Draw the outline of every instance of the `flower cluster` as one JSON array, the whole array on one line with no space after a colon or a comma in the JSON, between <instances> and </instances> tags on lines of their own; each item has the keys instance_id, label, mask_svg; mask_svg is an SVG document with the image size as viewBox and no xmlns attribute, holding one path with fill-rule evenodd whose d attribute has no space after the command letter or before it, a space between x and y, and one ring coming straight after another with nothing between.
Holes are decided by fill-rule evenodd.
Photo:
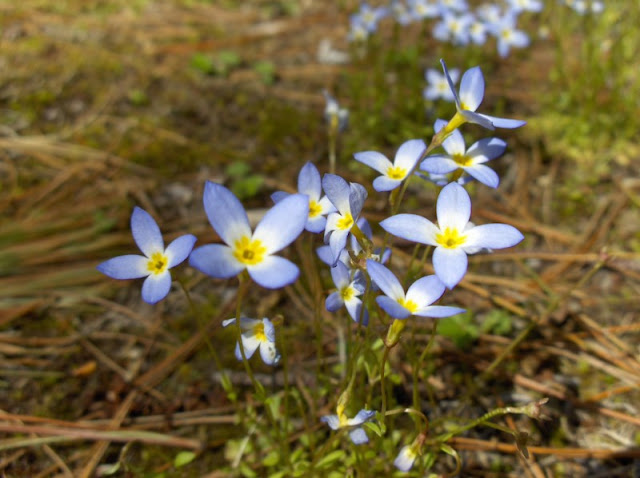
<instances>
[{"instance_id":1,"label":"flower cluster","mask_svg":"<svg viewBox=\"0 0 640 478\"><path fill-rule=\"evenodd\" d=\"M410 317L437 319L464 313L462 308L436 304L448 289L453 289L463 280L468 268L468 255L514 246L524 239L522 234L509 224L475 224L471 222L471 198L463 185L474 180L493 189L499 186L498 174L484 164L502 155L508 145L497 137L480 139L467 148L459 128L466 123L476 124L490 130L521 127L525 121L491 116L477 112L484 98L484 78L479 67L468 69L461 77L459 90L454 86L459 70L449 71L442 60L443 75L437 75L438 87L424 94L431 98L453 99L456 108L450 121L437 120L429 147L422 139L412 139L400 144L392 161L379 151L356 152L354 159L379 173L371 185L377 193L388 193L392 213L376 225L387 234L382 241L375 241L372 227L362 214L368 194L364 186L330 173L323 176L310 161L299 171L296 193L276 192L271 196L275 203L253 229L240 200L226 186L208 181L204 185L203 205L208 220L220 240L194 248L196 237L190 234L176 238L166 249L159 228L151 216L140 208L135 208L131 220L132 237L144 255L126 255L113 258L97 266L102 273L117 279L146 278L142 287L142 299L154 305L169 294L171 283L169 270L187 259L190 266L208 276L219 279L239 278L236 316L222 322L223 328L234 324L237 330L235 355L238 360L249 360L258 349L264 364L277 365L280 358L276 347L275 326L268 318L256 319L240 316L240 306L249 281L267 289L277 289L293 284L300 274L299 266L279 254L305 231L320 235L325 245L316 249L319 257L327 266L334 288L326 296L325 309L336 313L344 307L359 330L373 319L385 315L392 320L380 320L389 325L384 345L387 352L399 342L401 333ZM421 276L405 289L388 264L392 248L386 247L390 236L429 246L435 274ZM339 397L335 415L325 415L320 419L333 430L347 429L353 443L359 445L369 441L362 425L374 419L375 411L363 408L351 419L344 413L352 399L356 367L350 367L349 384ZM438 187L434 221L421 215L399 212L409 181L414 177L427 179ZM407 12L422 17L461 15L468 9L465 0L409 1ZM389 10L363 7L356 19L367 33L375 31L377 22L390 11L399 16L401 3L397 0ZM394 463L399 470L407 471L420 455L425 436L421 433L410 446L404 446ZM327 96L329 104L327 115L335 134L341 130L340 118L346 119L333 98ZM514 11L536 11L539 1L510 1ZM436 80L435 71L428 76Z\"/></svg>"},{"instance_id":2,"label":"flower cluster","mask_svg":"<svg viewBox=\"0 0 640 478\"><path fill-rule=\"evenodd\" d=\"M505 0L489 3L483 3L473 7L465 0L391 0L388 5L375 8L366 3L362 3L358 12L350 17L349 40L354 41L363 41L376 32L379 22L386 17L392 18L401 25L405 26L414 22L433 21L432 36L438 40L459 46L474 45L483 45L491 38L495 39L496 50L501 57L506 57L513 48L526 48L530 42L529 36L517 27L520 16L540 12L544 9L544 0ZM561 0L570 8L582 15L589 13L598 14L604 10L604 3L599 0ZM436 78L427 80L431 86L438 84Z\"/></svg>"}]
</instances>

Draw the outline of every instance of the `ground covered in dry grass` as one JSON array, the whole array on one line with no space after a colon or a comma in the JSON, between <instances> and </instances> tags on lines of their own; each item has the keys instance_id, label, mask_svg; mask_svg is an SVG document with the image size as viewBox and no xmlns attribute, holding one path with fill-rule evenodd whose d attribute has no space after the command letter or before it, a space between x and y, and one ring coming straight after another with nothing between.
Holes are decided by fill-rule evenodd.
<instances>
[{"instance_id":1,"label":"ground covered in dry grass","mask_svg":"<svg viewBox=\"0 0 640 478\"><path fill-rule=\"evenodd\" d=\"M231 465L224 455L224 443L245 433L236 426L236 409L226 400L208 347L218 348L239 386L247 380L232 355L233 334L220 328L221 321L233 315L233 282L212 280L186 269L180 278L201 308L196 315L179 289L155 307L141 302L139 284L110 281L94 269L104 259L134 251L127 221L135 204L155 216L167 239L190 231L203 243L217 240L201 208L202 189L205 179L228 183L259 218L272 190L293 188L300 165L309 159L326 171L327 145L321 89L329 89L352 113L350 127L340 140L338 170L351 180L370 185L371 173L351 160L353 152L375 149L391 154L404 139L430 136L433 117L426 117L421 97L424 67L436 67L440 56L466 67L482 62L488 86L486 102L531 122L526 128L505 134L510 149L499 165L503 179L499 191L474 190L474 214L478 221L511 223L526 235L524 243L511 251L471 258L471 270L449 300L474 312L471 322L438 337L430 356L424 409L455 410L470 419L519 397L531 400L549 397L542 420L534 425L519 418L503 418L504 427L525 427L530 435L527 459L510 440L492 430L455 438L451 443L464 459L462 476L636 476L640 454L640 192L638 148L631 135L594 135L594 141L570 141L552 124L567 113L549 110L549 76L553 68L552 37L505 61L481 53L473 64L463 54L420 40L421 29L403 31L390 50L383 40L374 41L369 52L347 64L335 64L324 52L328 45L346 52L347 15L356 5L327 7L323 2L222 2L116 1L56 2L27 0L0 3L0 469L5 476L90 476L116 470L118 476L225 476ZM304 279L294 287L252 296L252 307L265 315L283 314L293 374L304 404L319 416L330 412L317 381L316 351L321 349L328 364L338 361L334 317L326 316L319 344L312 308L323 300L309 293ZM407 394L412 372L399 348L390 359L397 374L394 394ZM605 90L593 103L599 122L616 124ZM373 222L385 217L384 202L372 199L367 215ZM283 379L280 371L259 367L265 382L277 387ZM182 466L175 461L181 450L199 451L193 462ZM413 329L415 343L428 341L429 324ZM426 212L433 209L434 193L417 192ZM568 77L580 75L580 63L567 61ZM398 261L412 253L399 243ZM311 260L306 250L297 248L302 260ZM637 136L639 122L625 127ZM259 477L265 473L257 458L255 468ZM521 343L513 341L524 331L529 333Z\"/></svg>"}]
</instances>

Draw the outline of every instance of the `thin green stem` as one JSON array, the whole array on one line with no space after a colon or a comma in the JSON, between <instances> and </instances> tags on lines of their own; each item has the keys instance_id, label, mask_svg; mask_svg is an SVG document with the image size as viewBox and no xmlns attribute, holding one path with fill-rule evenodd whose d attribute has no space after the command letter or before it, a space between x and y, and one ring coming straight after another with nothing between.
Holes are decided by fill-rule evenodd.
<instances>
[{"instance_id":1,"label":"thin green stem","mask_svg":"<svg viewBox=\"0 0 640 478\"><path fill-rule=\"evenodd\" d=\"M264 401L265 397L265 391L263 386L256 379L249 362L246 356L242 340L241 317L242 303L250 284L250 279L246 270L239 274L239 285L236 297L236 315L235 319L236 329L236 338L239 345L240 352L245 369L254 387L256 394L260 401Z\"/></svg>"}]
</instances>

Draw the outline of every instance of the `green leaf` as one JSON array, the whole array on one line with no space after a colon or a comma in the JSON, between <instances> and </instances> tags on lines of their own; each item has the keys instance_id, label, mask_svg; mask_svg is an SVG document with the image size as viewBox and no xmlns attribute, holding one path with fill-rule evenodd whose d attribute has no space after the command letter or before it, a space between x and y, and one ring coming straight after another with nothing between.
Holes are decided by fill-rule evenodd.
<instances>
[{"instance_id":1,"label":"green leaf","mask_svg":"<svg viewBox=\"0 0 640 478\"><path fill-rule=\"evenodd\" d=\"M270 453L266 455L262 462L264 466L269 467L270 467L274 466L278 464L280 460L280 455L278 451L274 450L270 452Z\"/></svg>"},{"instance_id":2,"label":"green leaf","mask_svg":"<svg viewBox=\"0 0 640 478\"><path fill-rule=\"evenodd\" d=\"M345 452L342 450L335 450L322 458L318 462L316 467L321 468L327 467L334 462L340 460L345 456Z\"/></svg>"},{"instance_id":3,"label":"green leaf","mask_svg":"<svg viewBox=\"0 0 640 478\"><path fill-rule=\"evenodd\" d=\"M192 462L196 457L196 453L188 451L182 451L177 454L174 460L174 467L179 468L188 464Z\"/></svg>"},{"instance_id":4,"label":"green leaf","mask_svg":"<svg viewBox=\"0 0 640 478\"><path fill-rule=\"evenodd\" d=\"M499 335L510 335L512 328L512 322L511 315L507 312L500 309L494 309L485 316L481 326L482 333L491 333Z\"/></svg>"},{"instance_id":5,"label":"green leaf","mask_svg":"<svg viewBox=\"0 0 640 478\"><path fill-rule=\"evenodd\" d=\"M205 74L212 74L216 71L213 59L209 56L205 54L201 53L195 53L191 58L190 63L191 67Z\"/></svg>"},{"instance_id":6,"label":"green leaf","mask_svg":"<svg viewBox=\"0 0 640 478\"><path fill-rule=\"evenodd\" d=\"M438 333L451 339L458 348L463 348L467 347L477 339L479 335L478 327L473 323L473 319L471 313L466 313L447 318L440 319L438 326Z\"/></svg>"}]
</instances>

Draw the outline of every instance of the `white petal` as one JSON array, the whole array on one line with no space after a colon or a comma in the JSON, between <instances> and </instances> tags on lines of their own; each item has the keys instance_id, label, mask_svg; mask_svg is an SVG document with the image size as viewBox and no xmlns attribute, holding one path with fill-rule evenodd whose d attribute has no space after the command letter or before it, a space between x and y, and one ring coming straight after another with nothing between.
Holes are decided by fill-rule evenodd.
<instances>
[{"instance_id":1,"label":"white petal","mask_svg":"<svg viewBox=\"0 0 640 478\"><path fill-rule=\"evenodd\" d=\"M461 232L464 230L469 220L471 212L471 203L469 195L463 187L456 183L450 183L441 190L436 204L438 223L440 230L444 231L449 228Z\"/></svg>"}]
</instances>

